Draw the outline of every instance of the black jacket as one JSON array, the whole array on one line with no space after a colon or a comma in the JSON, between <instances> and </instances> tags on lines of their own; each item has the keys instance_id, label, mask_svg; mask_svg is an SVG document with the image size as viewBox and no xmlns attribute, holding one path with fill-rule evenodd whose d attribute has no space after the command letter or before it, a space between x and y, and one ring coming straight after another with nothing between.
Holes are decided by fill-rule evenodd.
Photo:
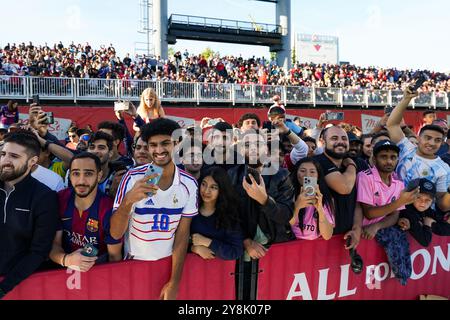
<instances>
[{"instance_id":1,"label":"black jacket","mask_svg":"<svg viewBox=\"0 0 450 320\"><path fill-rule=\"evenodd\" d=\"M269 198L267 204L263 206L248 196L242 186L242 182L245 174L245 165L239 165L229 170L228 173L232 183L242 200L241 205L240 216L244 239L254 239L258 225L264 233L269 239L269 244L274 243L283 242L295 239L290 226L289 222L293 215L293 211L294 203L293 198L294 192L292 184L289 178L289 172L285 169L281 169L274 175L267 175L263 176L264 181Z\"/></svg>"},{"instance_id":2,"label":"black jacket","mask_svg":"<svg viewBox=\"0 0 450 320\"><path fill-rule=\"evenodd\" d=\"M4 187L4 183L0 181L0 275L5 277L0 283L0 288L5 292L12 290L15 286L34 272L48 257L56 232L58 221L58 208L57 193L38 181L29 175L16 184L8 197Z\"/></svg>"},{"instance_id":3,"label":"black jacket","mask_svg":"<svg viewBox=\"0 0 450 320\"><path fill-rule=\"evenodd\" d=\"M432 233L435 233L439 235L445 235L443 229L450 225L443 221L442 222L442 218L438 217L435 211L430 208L423 212L419 212L412 204L405 206L405 209L400 211L399 218L407 218L410 223L410 227L409 231L419 244L426 247L431 243L432 237ZM431 225L431 227L424 225L424 217L429 217L437 221Z\"/></svg>"}]
</instances>

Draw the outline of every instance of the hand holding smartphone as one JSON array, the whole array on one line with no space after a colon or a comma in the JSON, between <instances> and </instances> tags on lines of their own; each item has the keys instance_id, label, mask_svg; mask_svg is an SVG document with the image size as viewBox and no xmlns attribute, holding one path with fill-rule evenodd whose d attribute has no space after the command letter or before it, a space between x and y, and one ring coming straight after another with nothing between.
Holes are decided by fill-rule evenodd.
<instances>
[{"instance_id":1,"label":"hand holding smartphone","mask_svg":"<svg viewBox=\"0 0 450 320\"><path fill-rule=\"evenodd\" d=\"M150 164L145 174L145 177L149 177L148 181L147 179L147 184L152 185L157 185L159 182L161 178L163 173L163 169L160 167L153 164ZM148 196L152 196L154 194L148 193Z\"/></svg>"},{"instance_id":2,"label":"hand holding smartphone","mask_svg":"<svg viewBox=\"0 0 450 320\"><path fill-rule=\"evenodd\" d=\"M252 184L252 182L250 178L250 176L252 176L257 184L259 185L261 183L260 179L260 175L258 171L255 169L251 167L247 166L246 168L246 172L245 177L247 183Z\"/></svg>"},{"instance_id":3,"label":"hand holding smartphone","mask_svg":"<svg viewBox=\"0 0 450 320\"><path fill-rule=\"evenodd\" d=\"M308 176L304 177L303 188L304 191L306 196L314 196L316 195L317 179L316 177L306 177Z\"/></svg>"},{"instance_id":4,"label":"hand holding smartphone","mask_svg":"<svg viewBox=\"0 0 450 320\"><path fill-rule=\"evenodd\" d=\"M91 244L89 243L87 243L84 247L82 251L81 252L82 255L85 256L89 257L93 257L97 256L98 252L98 249Z\"/></svg>"},{"instance_id":5,"label":"hand holding smartphone","mask_svg":"<svg viewBox=\"0 0 450 320\"><path fill-rule=\"evenodd\" d=\"M422 73L420 73L418 77L415 78L415 81L413 85L411 86L409 86L410 91L414 93L415 92L427 81L427 77Z\"/></svg>"}]
</instances>

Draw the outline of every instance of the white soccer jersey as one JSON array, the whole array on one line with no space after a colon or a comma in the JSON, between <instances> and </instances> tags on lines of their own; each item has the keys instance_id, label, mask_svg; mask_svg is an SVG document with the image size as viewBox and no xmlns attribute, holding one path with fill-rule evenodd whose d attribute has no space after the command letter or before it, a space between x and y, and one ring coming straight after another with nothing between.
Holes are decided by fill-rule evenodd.
<instances>
[{"instance_id":1,"label":"white soccer jersey","mask_svg":"<svg viewBox=\"0 0 450 320\"><path fill-rule=\"evenodd\" d=\"M176 167L172 186L166 190L158 190L156 194L141 201L134 204L132 210L127 232L125 233L124 242L125 257L138 260L157 260L171 255L173 247L175 232L182 217L194 217L198 212L198 188L197 181L191 175ZM127 192L134 186L135 182L143 178L149 165L147 164L128 171L121 181L115 200L113 211L117 210Z\"/></svg>"}]
</instances>

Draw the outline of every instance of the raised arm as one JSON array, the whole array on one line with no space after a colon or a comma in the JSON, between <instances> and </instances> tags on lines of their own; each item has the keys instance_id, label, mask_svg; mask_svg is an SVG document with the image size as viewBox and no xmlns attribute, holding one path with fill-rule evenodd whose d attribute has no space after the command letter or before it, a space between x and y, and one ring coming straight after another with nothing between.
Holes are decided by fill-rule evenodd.
<instances>
[{"instance_id":1,"label":"raised arm","mask_svg":"<svg viewBox=\"0 0 450 320\"><path fill-rule=\"evenodd\" d=\"M400 103L393 109L388 119L386 124L388 132L389 132L390 138L394 143L399 143L405 136L401 128L401 123L403 115L409 104L412 99L418 96L418 93L413 93L407 89L404 92L404 96Z\"/></svg>"}]
</instances>

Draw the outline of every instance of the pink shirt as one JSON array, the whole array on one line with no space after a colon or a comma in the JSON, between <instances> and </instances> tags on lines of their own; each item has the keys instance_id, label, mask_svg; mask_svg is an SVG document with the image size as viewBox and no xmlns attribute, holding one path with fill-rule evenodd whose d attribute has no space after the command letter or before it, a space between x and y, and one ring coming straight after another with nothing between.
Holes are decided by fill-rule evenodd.
<instances>
[{"instance_id":1,"label":"pink shirt","mask_svg":"<svg viewBox=\"0 0 450 320\"><path fill-rule=\"evenodd\" d=\"M384 206L394 201L399 198L401 192L404 188L404 183L396 178L396 175L392 174L391 177L391 185L389 186L385 184L382 180L376 167L371 167L370 169L360 172L357 177L357 201L374 207ZM381 221L384 217L375 218L370 220L364 217L363 222L363 226L365 226ZM399 211L405 208L404 206L397 209Z\"/></svg>"},{"instance_id":2,"label":"pink shirt","mask_svg":"<svg viewBox=\"0 0 450 320\"><path fill-rule=\"evenodd\" d=\"M300 228L299 223L299 217L298 213L294 215L296 216L295 224L291 226L291 228L295 235L297 239L313 240L322 236L318 233L317 226L318 222L316 218L314 218L315 206L309 206L305 208L305 213L303 221L303 226L304 227ZM324 208L324 213L326 218L330 224L335 225L334 216L326 205Z\"/></svg>"}]
</instances>

